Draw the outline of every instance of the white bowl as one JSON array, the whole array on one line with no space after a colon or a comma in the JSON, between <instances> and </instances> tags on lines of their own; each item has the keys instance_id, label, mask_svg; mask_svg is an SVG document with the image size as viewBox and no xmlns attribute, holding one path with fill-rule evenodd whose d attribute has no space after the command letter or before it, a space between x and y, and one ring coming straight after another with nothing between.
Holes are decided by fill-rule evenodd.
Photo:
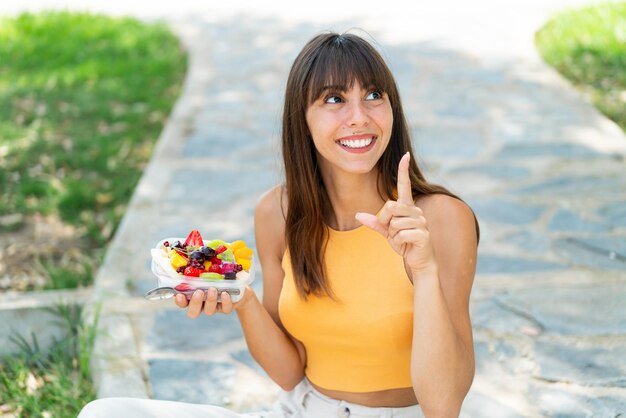
<instances>
[{"instance_id":1,"label":"white bowl","mask_svg":"<svg viewBox=\"0 0 626 418\"><path fill-rule=\"evenodd\" d=\"M185 238L168 238L160 241L151 251L152 258L151 269L153 273L158 279L158 287L170 287L174 288L181 283L188 284L193 290L198 289L203 289L216 288L219 296L224 291L228 292L233 302L239 301L243 296L246 287L253 282L255 275L255 260L253 255L251 262L251 266L249 271L242 270L236 273L236 279L222 279L220 280L189 276L185 276L176 272L172 266L166 252L162 246L165 241L173 242L177 241L184 242ZM204 243L210 242L212 240L204 240Z\"/></svg>"}]
</instances>

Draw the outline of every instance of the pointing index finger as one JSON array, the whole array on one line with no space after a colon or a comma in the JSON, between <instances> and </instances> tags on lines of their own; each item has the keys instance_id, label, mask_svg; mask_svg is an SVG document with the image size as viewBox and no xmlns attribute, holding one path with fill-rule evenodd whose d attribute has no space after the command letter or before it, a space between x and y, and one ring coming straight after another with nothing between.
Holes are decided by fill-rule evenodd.
<instances>
[{"instance_id":1,"label":"pointing index finger","mask_svg":"<svg viewBox=\"0 0 626 418\"><path fill-rule=\"evenodd\" d=\"M413 199L409 174L409 168L410 154L408 151L401 159L398 166L397 187L398 197L397 202L405 204L415 204Z\"/></svg>"}]
</instances>

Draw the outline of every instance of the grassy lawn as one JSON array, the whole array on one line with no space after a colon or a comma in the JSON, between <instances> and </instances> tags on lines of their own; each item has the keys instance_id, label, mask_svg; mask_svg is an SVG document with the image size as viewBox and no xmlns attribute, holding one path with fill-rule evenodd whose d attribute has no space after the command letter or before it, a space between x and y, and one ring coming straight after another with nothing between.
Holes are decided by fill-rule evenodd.
<instances>
[{"instance_id":1,"label":"grassy lawn","mask_svg":"<svg viewBox=\"0 0 626 418\"><path fill-rule=\"evenodd\" d=\"M186 68L186 56L177 39L162 24L145 24L131 18L117 19L102 16L62 12L23 15L16 18L0 19L0 235L6 241L0 243L7 250L0 253L0 277L12 277L12 283L0 282L0 290L10 288L20 290L75 287L90 284L109 240L113 235L167 117L180 91Z\"/></svg>"},{"instance_id":2,"label":"grassy lawn","mask_svg":"<svg viewBox=\"0 0 626 418\"><path fill-rule=\"evenodd\" d=\"M0 417L74 418L85 404L96 397L90 376L89 363L93 348L98 315L94 315L94 323L85 326L81 307L77 305L61 305L48 310L66 332L63 338L56 341L48 350L42 350L37 341L36 334L30 339L13 337L20 350L18 355L0 359Z\"/></svg>"},{"instance_id":3,"label":"grassy lawn","mask_svg":"<svg viewBox=\"0 0 626 418\"><path fill-rule=\"evenodd\" d=\"M607 3L601 5L563 12L552 19L536 34L536 44L545 61L554 67L574 84L593 102L596 107L626 131L626 3Z\"/></svg>"},{"instance_id":4,"label":"grassy lawn","mask_svg":"<svg viewBox=\"0 0 626 418\"><path fill-rule=\"evenodd\" d=\"M173 35L163 24L145 24L133 19L117 19L86 14L57 12L21 15L16 18L0 18L0 290L23 290L78 287L91 284L107 245L116 229L182 85L186 68L186 55ZM0 359L0 417L75 417L84 404L95 397L89 367L96 324L85 324L78 306L58 306L55 316L66 325L67 335L45 351L37 342L35 334L32 339L14 339L20 350L18 355Z\"/></svg>"}]
</instances>

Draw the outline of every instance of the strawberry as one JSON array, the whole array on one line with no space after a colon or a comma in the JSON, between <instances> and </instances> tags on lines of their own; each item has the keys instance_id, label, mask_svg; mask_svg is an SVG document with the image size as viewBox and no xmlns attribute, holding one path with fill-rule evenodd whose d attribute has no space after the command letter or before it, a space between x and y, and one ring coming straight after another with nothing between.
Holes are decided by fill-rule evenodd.
<instances>
[{"instance_id":1,"label":"strawberry","mask_svg":"<svg viewBox=\"0 0 626 418\"><path fill-rule=\"evenodd\" d=\"M217 264L211 264L211 265L208 270L210 272L222 274L222 266Z\"/></svg>"},{"instance_id":2,"label":"strawberry","mask_svg":"<svg viewBox=\"0 0 626 418\"><path fill-rule=\"evenodd\" d=\"M226 251L227 249L227 247L223 245L219 245L215 250L217 254L220 254Z\"/></svg>"},{"instance_id":3,"label":"strawberry","mask_svg":"<svg viewBox=\"0 0 626 418\"><path fill-rule=\"evenodd\" d=\"M202 237L199 231L195 229L191 231L183 245L184 248L189 247L187 246L201 247L203 246L203 242Z\"/></svg>"},{"instance_id":4,"label":"strawberry","mask_svg":"<svg viewBox=\"0 0 626 418\"><path fill-rule=\"evenodd\" d=\"M214 257L209 260L212 264L213 265L220 265L222 264L222 260L216 257Z\"/></svg>"},{"instance_id":5,"label":"strawberry","mask_svg":"<svg viewBox=\"0 0 626 418\"><path fill-rule=\"evenodd\" d=\"M205 270L194 267L188 266L190 267L186 267L183 274L186 276L199 277L200 274L204 272L205 272Z\"/></svg>"}]
</instances>

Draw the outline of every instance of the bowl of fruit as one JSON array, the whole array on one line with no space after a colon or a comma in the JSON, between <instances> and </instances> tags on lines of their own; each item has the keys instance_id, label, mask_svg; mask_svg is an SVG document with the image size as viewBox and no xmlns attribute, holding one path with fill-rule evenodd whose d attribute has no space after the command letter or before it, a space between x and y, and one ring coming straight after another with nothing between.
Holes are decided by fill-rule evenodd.
<instances>
[{"instance_id":1,"label":"bowl of fruit","mask_svg":"<svg viewBox=\"0 0 626 418\"><path fill-rule=\"evenodd\" d=\"M145 297L150 300L163 299L171 297L178 293L183 293L189 298L194 291L198 289L206 290L210 288L216 288L219 296L223 292L228 292L233 302L239 301L242 297L246 287L254 280L255 271L253 250L247 246L245 242L241 240L230 242L218 239L204 241L198 230L193 230L186 239L178 238L169 238L161 240L151 251L152 258L151 269L158 279L158 287L146 293Z\"/></svg>"}]
</instances>

